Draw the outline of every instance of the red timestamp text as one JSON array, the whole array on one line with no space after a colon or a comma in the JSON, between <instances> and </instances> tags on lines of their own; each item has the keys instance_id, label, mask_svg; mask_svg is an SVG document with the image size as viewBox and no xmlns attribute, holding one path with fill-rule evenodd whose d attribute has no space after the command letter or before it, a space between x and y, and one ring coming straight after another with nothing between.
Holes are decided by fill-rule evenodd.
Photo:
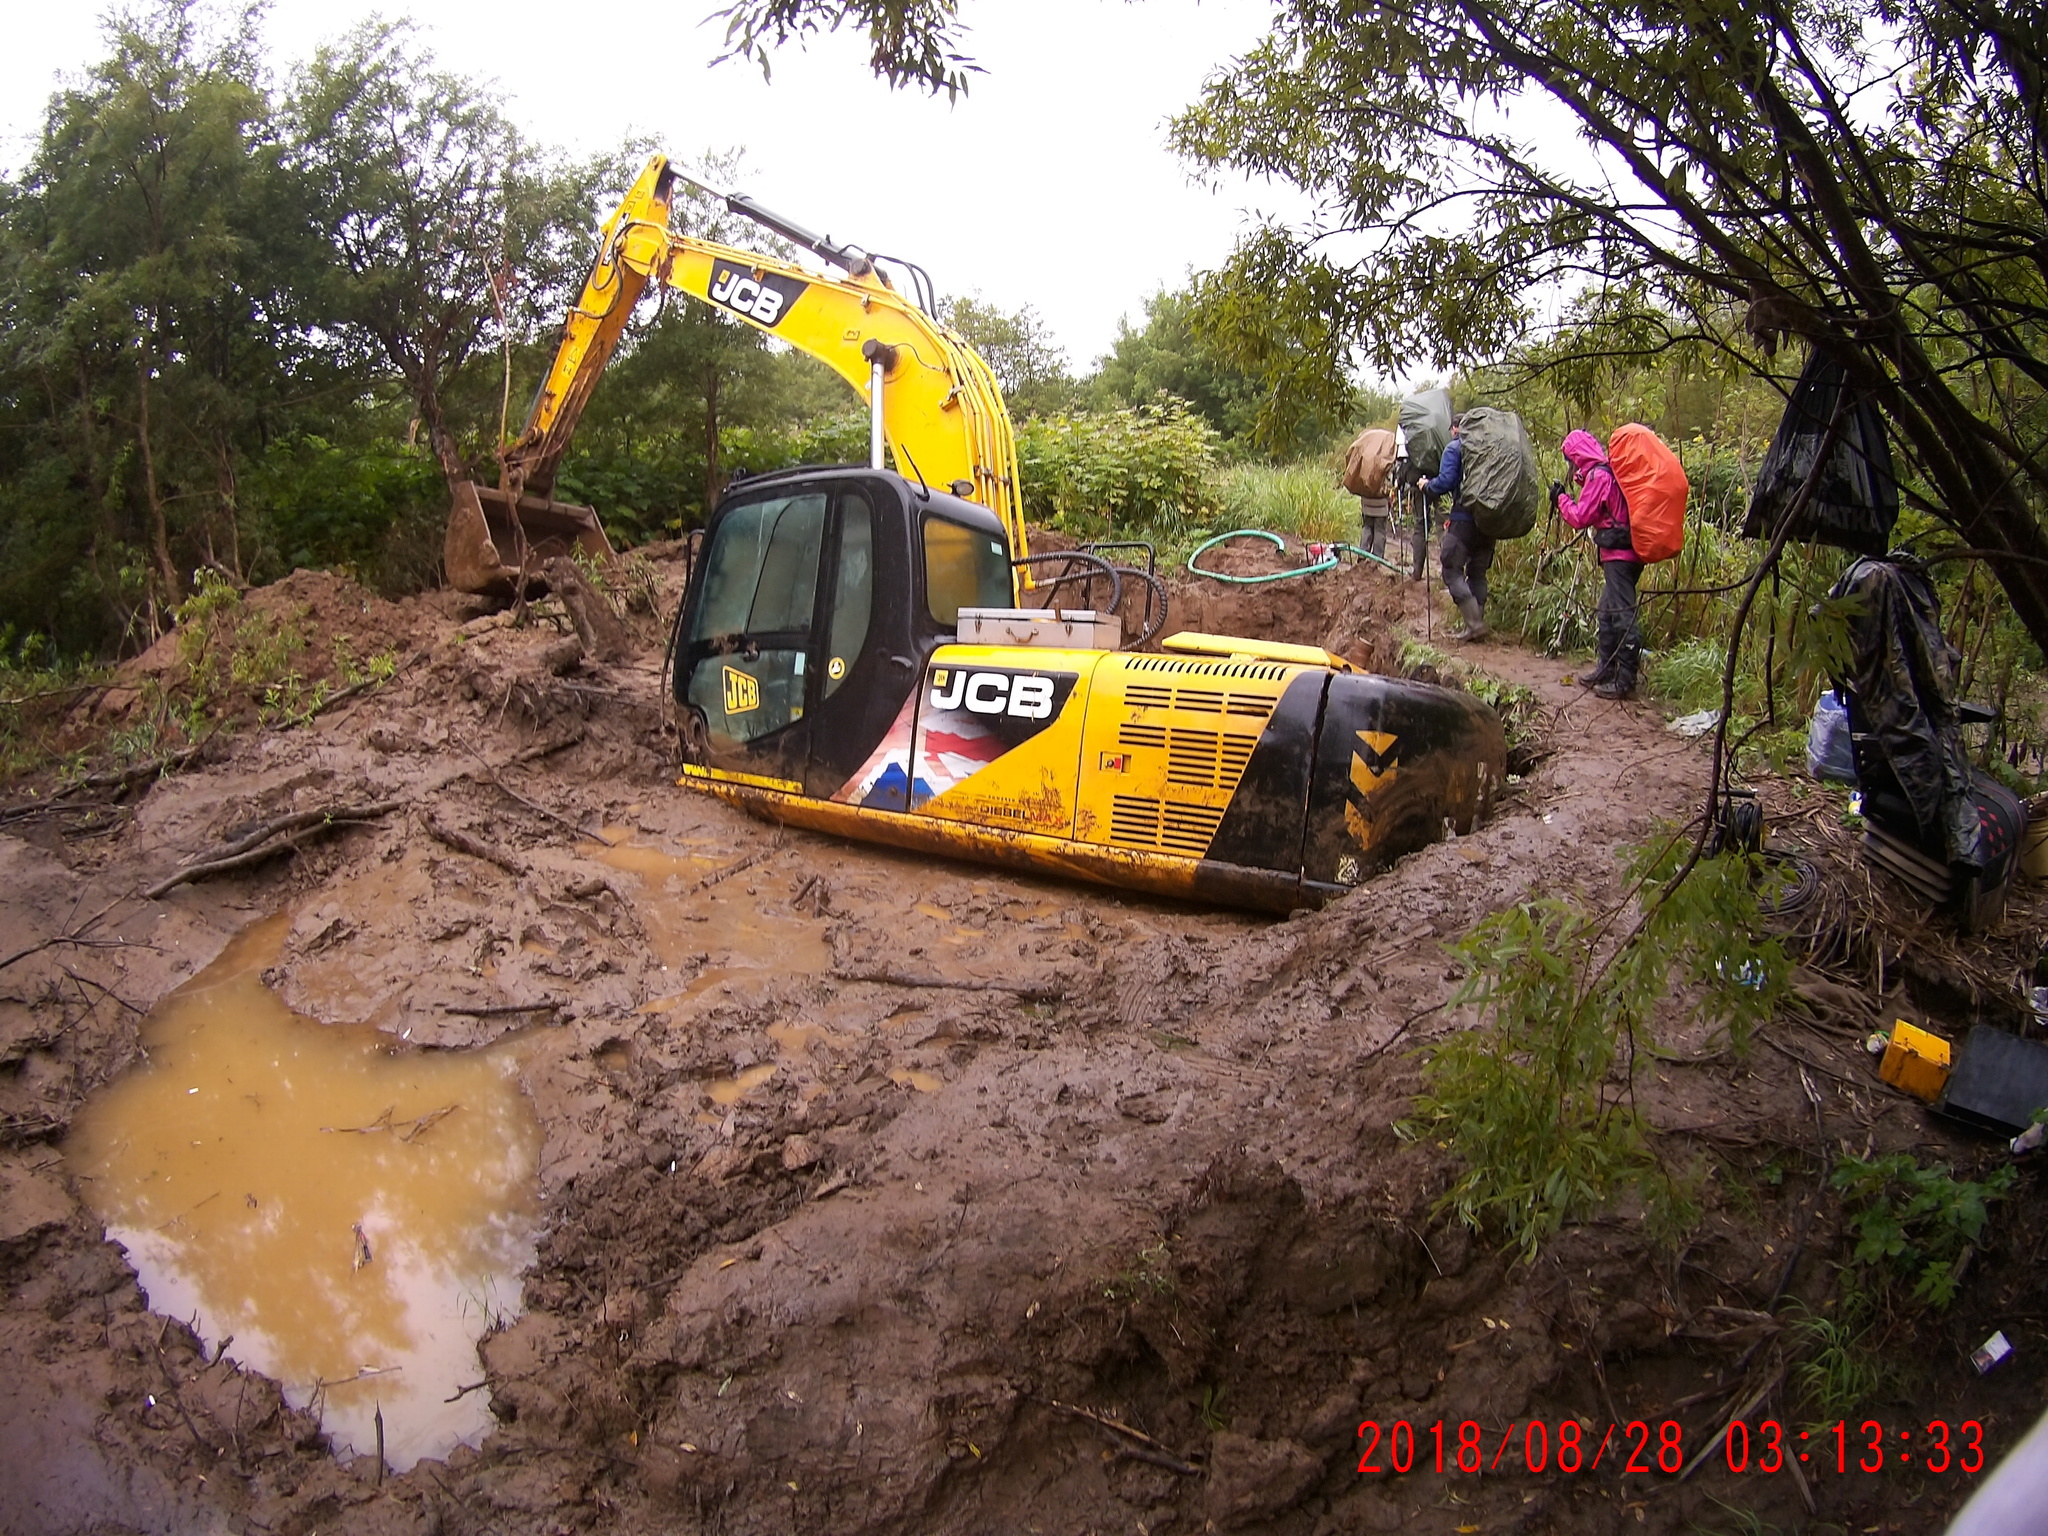
<instances>
[{"instance_id":1,"label":"red timestamp text","mask_svg":"<svg viewBox=\"0 0 2048 1536\"><path fill-rule=\"evenodd\" d=\"M1971 1476L1984 1468L1983 1427L1979 1421L1932 1420L1923 1425L1888 1426L1874 1419L1854 1424L1844 1421L1814 1429L1792 1429L1775 1420L1765 1420L1753 1427L1741 1419L1730 1422L1724 1434L1724 1452L1730 1472L1783 1472L1789 1460L1808 1470L1831 1470L1843 1476L1855 1472L1873 1473L1917 1465L1935 1475L1955 1471Z\"/></svg>"},{"instance_id":2,"label":"red timestamp text","mask_svg":"<svg viewBox=\"0 0 2048 1536\"><path fill-rule=\"evenodd\" d=\"M1575 1476L1594 1472L1605 1466L1616 1473L1676 1477L1696 1459L1707 1459L1718 1445L1730 1473L1769 1475L1793 1470L1876 1473L1915 1465L1928 1472L1975 1474L1985 1467L1982 1423L1935 1420L1919 1426L1891 1427L1873 1420L1802 1429L1773 1420L1732 1422L1714 1439L1698 1443L1697 1457L1688 1451L1684 1426L1678 1420L1609 1422L1534 1419L1496 1428L1471 1420L1427 1423L1364 1421L1358 1427L1360 1474L1387 1476L1426 1471L1442 1475L1514 1474Z\"/></svg>"}]
</instances>

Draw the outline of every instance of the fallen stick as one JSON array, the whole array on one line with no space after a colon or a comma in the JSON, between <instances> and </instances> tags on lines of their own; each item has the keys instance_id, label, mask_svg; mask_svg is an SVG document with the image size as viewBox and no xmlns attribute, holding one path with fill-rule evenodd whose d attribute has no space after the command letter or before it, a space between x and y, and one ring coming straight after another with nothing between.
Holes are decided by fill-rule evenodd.
<instances>
[{"instance_id":1,"label":"fallen stick","mask_svg":"<svg viewBox=\"0 0 2048 1536\"><path fill-rule=\"evenodd\" d=\"M1120 1450L1124 1453L1185 1475L1200 1475L1201 1468L1174 1454L1161 1442L1130 1425L1090 1409L1052 1399L1036 1399L1052 1409L1089 1422L1115 1437L1121 1437Z\"/></svg>"},{"instance_id":2,"label":"fallen stick","mask_svg":"<svg viewBox=\"0 0 2048 1536\"><path fill-rule=\"evenodd\" d=\"M565 828L579 837L590 839L608 847L616 846L616 840L606 836L600 831L588 831L567 818L540 805L509 787L492 771L486 776L491 784L516 802L537 814Z\"/></svg>"},{"instance_id":3,"label":"fallen stick","mask_svg":"<svg viewBox=\"0 0 2048 1536\"><path fill-rule=\"evenodd\" d=\"M566 736L534 745L514 754L509 760L509 765L517 765L531 762L578 744L584 740L585 733L580 728Z\"/></svg>"},{"instance_id":4,"label":"fallen stick","mask_svg":"<svg viewBox=\"0 0 2048 1536\"><path fill-rule=\"evenodd\" d=\"M122 896L109 903L83 922L65 932L20 949L0 959L0 970L46 949L65 944L82 947L118 946L129 942L118 939L106 940L86 937L92 929L126 898Z\"/></svg>"},{"instance_id":5,"label":"fallen stick","mask_svg":"<svg viewBox=\"0 0 2048 1536\"><path fill-rule=\"evenodd\" d=\"M775 844L760 849L703 878L692 887L689 894L700 893L763 861L776 851Z\"/></svg>"},{"instance_id":6,"label":"fallen stick","mask_svg":"<svg viewBox=\"0 0 2048 1536\"><path fill-rule=\"evenodd\" d=\"M248 832L234 841L225 855L187 865L142 893L144 900L157 900L181 884L218 874L231 872L260 863L281 852L296 852L299 846L294 837L287 836L283 842L265 843L282 832L318 835L339 826L357 824L386 815L403 807L404 801L390 800L355 806L329 807L285 816Z\"/></svg>"},{"instance_id":7,"label":"fallen stick","mask_svg":"<svg viewBox=\"0 0 2048 1536\"><path fill-rule=\"evenodd\" d=\"M887 970L854 973L836 970L830 974L837 980L929 989L998 992L1014 995L1028 1001L1058 1001L1068 996L1064 987L973 978L958 980Z\"/></svg>"},{"instance_id":8,"label":"fallen stick","mask_svg":"<svg viewBox=\"0 0 2048 1536\"><path fill-rule=\"evenodd\" d=\"M445 826L430 812L424 812L421 818L423 828L432 839L456 851L492 864L517 878L522 877L527 873L525 866L511 856L492 848L473 836Z\"/></svg>"},{"instance_id":9,"label":"fallen stick","mask_svg":"<svg viewBox=\"0 0 2048 1536\"><path fill-rule=\"evenodd\" d=\"M560 1001L548 1000L530 1004L466 1005L442 1003L438 1005L442 1012L469 1017L495 1017L542 1011L558 1011L563 1005Z\"/></svg>"},{"instance_id":10,"label":"fallen stick","mask_svg":"<svg viewBox=\"0 0 2048 1536\"><path fill-rule=\"evenodd\" d=\"M351 808L324 807L291 813L234 832L217 856L226 857L244 852L281 833L318 825L333 818L380 816L401 808L406 802L395 798Z\"/></svg>"},{"instance_id":11,"label":"fallen stick","mask_svg":"<svg viewBox=\"0 0 2048 1536\"><path fill-rule=\"evenodd\" d=\"M198 758L211 742L214 733L210 731L206 739L123 770L110 770L88 775L59 791L59 796L67 796L83 789L115 788L125 789L138 782L184 766Z\"/></svg>"},{"instance_id":12,"label":"fallen stick","mask_svg":"<svg viewBox=\"0 0 2048 1536\"><path fill-rule=\"evenodd\" d=\"M1784 1380L1785 1368L1781 1362L1776 1371L1765 1383L1728 1415L1715 1435L1708 1440L1679 1474L1677 1481L1682 1483L1687 1480L1724 1440L1732 1423L1744 1418L1768 1397Z\"/></svg>"}]
</instances>

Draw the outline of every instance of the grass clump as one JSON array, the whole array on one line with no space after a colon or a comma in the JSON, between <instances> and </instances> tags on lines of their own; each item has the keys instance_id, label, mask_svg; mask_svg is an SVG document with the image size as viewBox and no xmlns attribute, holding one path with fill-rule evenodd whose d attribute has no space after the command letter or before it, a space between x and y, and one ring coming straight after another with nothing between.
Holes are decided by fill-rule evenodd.
<instances>
[{"instance_id":1,"label":"grass clump","mask_svg":"<svg viewBox=\"0 0 2048 1536\"><path fill-rule=\"evenodd\" d=\"M1222 528L1251 528L1282 534L1303 542L1356 542L1359 534L1359 500L1343 491L1337 472L1319 458L1279 466L1257 463L1236 464L1224 473L1219 486Z\"/></svg>"}]
</instances>

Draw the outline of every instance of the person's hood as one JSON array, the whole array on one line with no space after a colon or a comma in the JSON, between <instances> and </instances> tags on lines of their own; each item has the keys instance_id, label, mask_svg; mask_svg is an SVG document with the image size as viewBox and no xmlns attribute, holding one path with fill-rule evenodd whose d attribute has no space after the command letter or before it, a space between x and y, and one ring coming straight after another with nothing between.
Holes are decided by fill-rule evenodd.
<instances>
[{"instance_id":1,"label":"person's hood","mask_svg":"<svg viewBox=\"0 0 2048 1536\"><path fill-rule=\"evenodd\" d=\"M1607 451L1594 435L1582 429L1574 429L1562 440L1561 451L1575 473L1582 477L1594 466L1608 464Z\"/></svg>"}]
</instances>

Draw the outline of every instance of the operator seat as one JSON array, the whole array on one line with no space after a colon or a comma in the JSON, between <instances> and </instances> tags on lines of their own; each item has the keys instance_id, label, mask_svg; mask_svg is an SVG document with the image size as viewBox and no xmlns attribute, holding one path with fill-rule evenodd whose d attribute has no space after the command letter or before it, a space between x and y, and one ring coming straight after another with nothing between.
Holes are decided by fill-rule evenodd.
<instances>
[{"instance_id":1,"label":"operator seat","mask_svg":"<svg viewBox=\"0 0 2048 1536\"><path fill-rule=\"evenodd\" d=\"M1831 590L1830 599L1856 598L1849 617L1850 659L1846 676L1835 683L1847 702L1857 778L1863 795L1864 857L1894 875L1931 906L1953 910L1965 933L1989 927L2002 914L2025 824L2024 808L2010 790L1970 766L1961 740L1961 726L1997 718L1988 707L1954 703L1960 657L1941 632L1939 600L1923 563L1908 553L1856 559Z\"/></svg>"}]
</instances>

